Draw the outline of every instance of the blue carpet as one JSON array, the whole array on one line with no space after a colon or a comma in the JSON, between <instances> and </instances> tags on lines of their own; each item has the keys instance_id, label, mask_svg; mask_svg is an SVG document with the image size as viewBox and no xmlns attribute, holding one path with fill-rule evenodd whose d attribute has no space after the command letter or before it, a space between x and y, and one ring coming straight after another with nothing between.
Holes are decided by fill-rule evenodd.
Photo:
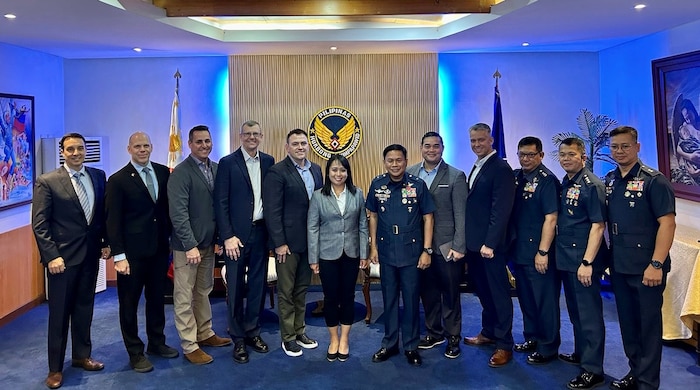
<instances>
[{"instance_id":1,"label":"blue carpet","mask_svg":"<svg viewBox=\"0 0 700 390\"><path fill-rule=\"evenodd\" d=\"M250 363L242 365L234 363L231 356L232 347L205 348L216 360L207 366L192 366L181 356L175 359L150 358L155 367L153 372L142 374L133 372L129 367L119 328L116 290L112 288L96 296L93 330L93 357L107 364L104 371L91 373L70 367L69 358L64 373L64 389L202 389L387 389L530 389L565 388L565 383L579 373L579 368L557 361L540 367L526 364L524 354L515 354L513 362L503 368L493 369L486 364L493 349L462 345L462 356L453 360L443 358L444 346L421 352L424 366L417 368L409 366L402 355L380 364L371 362L371 356L379 347L384 331L381 323L382 304L380 291L373 285L372 298L374 311L373 322L367 326L363 321L365 310L361 291L356 292L355 321L351 335L351 356L349 361L328 363L325 359L328 334L322 317L307 316L307 333L319 341L319 349L306 350L301 358L289 358L281 351L276 312L267 308L262 317L262 336L270 345L270 352L264 355L251 352ZM43 382L47 373L46 350L47 305L43 304L0 329L0 389L45 389ZM700 388L700 370L693 350L682 343L664 346L662 365L661 389ZM628 370L621 343L613 295L603 292L607 336L605 366L607 381L625 375ZM473 335L480 330L480 305L473 294L462 294L463 335ZM226 333L226 306L223 298L213 298L214 327L219 336ZM562 352L571 352L573 348L572 332L562 295ZM166 307L166 334L169 345L179 349L179 340L174 326L172 306ZM522 321L518 305L515 298L514 334L516 341L522 342ZM315 300L323 296L315 287L307 296L307 314L313 309Z\"/></svg>"}]
</instances>

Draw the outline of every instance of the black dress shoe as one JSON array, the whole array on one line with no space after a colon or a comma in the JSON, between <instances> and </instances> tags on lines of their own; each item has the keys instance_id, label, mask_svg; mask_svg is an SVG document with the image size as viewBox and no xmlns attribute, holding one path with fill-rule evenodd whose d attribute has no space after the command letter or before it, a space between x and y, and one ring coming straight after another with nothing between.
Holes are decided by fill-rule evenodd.
<instances>
[{"instance_id":1,"label":"black dress shoe","mask_svg":"<svg viewBox=\"0 0 700 390\"><path fill-rule=\"evenodd\" d=\"M568 388L573 390L584 389L592 389L605 384L604 376L596 374L589 372L585 372L570 381L567 385Z\"/></svg>"},{"instance_id":2,"label":"black dress shoe","mask_svg":"<svg viewBox=\"0 0 700 390\"><path fill-rule=\"evenodd\" d=\"M523 343L519 344L515 344L513 348L515 352L533 352L535 351L537 346L537 342L534 340L528 340Z\"/></svg>"},{"instance_id":3,"label":"black dress shoe","mask_svg":"<svg viewBox=\"0 0 700 390\"><path fill-rule=\"evenodd\" d=\"M563 361L570 364L579 365L580 363L580 358L577 354L573 353L569 354L562 353L558 355L558 358Z\"/></svg>"},{"instance_id":4,"label":"black dress shoe","mask_svg":"<svg viewBox=\"0 0 700 390\"><path fill-rule=\"evenodd\" d=\"M419 366L422 364L422 360L417 350L413 350L411 351L405 351L405 355L409 364L415 366Z\"/></svg>"},{"instance_id":5,"label":"black dress shoe","mask_svg":"<svg viewBox=\"0 0 700 390\"><path fill-rule=\"evenodd\" d=\"M459 345L460 343L460 336L450 336L448 339L448 344L445 351L444 356L451 359L455 359L461 355L461 350Z\"/></svg>"},{"instance_id":6,"label":"black dress shoe","mask_svg":"<svg viewBox=\"0 0 700 390\"><path fill-rule=\"evenodd\" d=\"M532 354L528 355L526 360L528 364L536 365L540 365L548 363L556 359L558 355L545 356L543 355L538 352L533 352Z\"/></svg>"},{"instance_id":7,"label":"black dress shoe","mask_svg":"<svg viewBox=\"0 0 700 390\"><path fill-rule=\"evenodd\" d=\"M337 360L338 356L338 352L334 353L327 352L327 356L326 357L327 361L332 362L336 360Z\"/></svg>"},{"instance_id":8,"label":"black dress shoe","mask_svg":"<svg viewBox=\"0 0 700 390\"><path fill-rule=\"evenodd\" d=\"M165 358L175 358L179 356L179 352L173 348L165 344L155 345L149 345L145 353L152 355L156 355Z\"/></svg>"},{"instance_id":9,"label":"black dress shoe","mask_svg":"<svg viewBox=\"0 0 700 390\"><path fill-rule=\"evenodd\" d=\"M259 335L254 337L250 338L245 338L245 344L251 347L255 352L260 353L265 353L269 352L269 348L268 346Z\"/></svg>"},{"instance_id":10,"label":"black dress shoe","mask_svg":"<svg viewBox=\"0 0 700 390\"><path fill-rule=\"evenodd\" d=\"M434 337L430 335L426 335L425 339L420 340L418 346L419 349L430 349L438 345L445 343L446 340L444 336L436 337Z\"/></svg>"},{"instance_id":11,"label":"black dress shoe","mask_svg":"<svg viewBox=\"0 0 700 390\"><path fill-rule=\"evenodd\" d=\"M619 380L615 380L610 383L609 387L614 390L635 390L638 388L637 383L634 377L630 374L629 374Z\"/></svg>"},{"instance_id":12,"label":"black dress shoe","mask_svg":"<svg viewBox=\"0 0 700 390\"><path fill-rule=\"evenodd\" d=\"M245 342L242 340L236 340L233 353L233 358L236 363L244 364L249 362L249 357L248 353L246 349Z\"/></svg>"},{"instance_id":13,"label":"black dress shoe","mask_svg":"<svg viewBox=\"0 0 700 390\"><path fill-rule=\"evenodd\" d=\"M372 361L375 362L382 362L387 360L391 357L396 355L400 352L398 346L395 346L390 348L385 348L383 347L378 350L372 357Z\"/></svg>"}]
</instances>

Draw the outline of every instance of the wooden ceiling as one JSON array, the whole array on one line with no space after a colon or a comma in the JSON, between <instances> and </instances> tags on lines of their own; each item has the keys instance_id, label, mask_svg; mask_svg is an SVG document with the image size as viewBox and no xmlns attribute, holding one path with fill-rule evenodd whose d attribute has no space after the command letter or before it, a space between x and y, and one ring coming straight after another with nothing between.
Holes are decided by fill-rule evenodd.
<instances>
[{"instance_id":1,"label":"wooden ceiling","mask_svg":"<svg viewBox=\"0 0 700 390\"><path fill-rule=\"evenodd\" d=\"M153 5L165 9L168 17L209 16L350 16L373 15L402 15L468 13L489 13L492 5L499 2L498 0L329 0L264 0L250 1L228 0L154 0Z\"/></svg>"}]
</instances>

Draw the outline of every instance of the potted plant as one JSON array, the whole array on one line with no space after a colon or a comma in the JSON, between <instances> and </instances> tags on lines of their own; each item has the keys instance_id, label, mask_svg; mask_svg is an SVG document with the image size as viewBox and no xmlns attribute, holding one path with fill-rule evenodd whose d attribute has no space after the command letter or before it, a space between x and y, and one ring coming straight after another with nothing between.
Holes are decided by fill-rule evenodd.
<instances>
[{"instance_id":1,"label":"potted plant","mask_svg":"<svg viewBox=\"0 0 700 390\"><path fill-rule=\"evenodd\" d=\"M558 160L558 150L563 140L573 137L581 139L584 143L586 147L586 154L588 157L586 161L586 167L593 173L594 161L603 161L615 165L614 161L607 152L609 139L609 132L619 125L617 121L605 115L593 115L589 110L584 108L577 118L578 132L571 132L571 131L555 133L552 137L552 141L555 147L555 151L551 152L553 159Z\"/></svg>"}]
</instances>

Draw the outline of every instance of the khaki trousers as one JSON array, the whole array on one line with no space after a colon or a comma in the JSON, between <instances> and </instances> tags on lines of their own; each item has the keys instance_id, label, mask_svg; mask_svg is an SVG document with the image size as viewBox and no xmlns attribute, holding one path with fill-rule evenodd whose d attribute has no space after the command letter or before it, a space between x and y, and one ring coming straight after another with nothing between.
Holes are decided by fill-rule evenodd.
<instances>
[{"instance_id":1,"label":"khaki trousers","mask_svg":"<svg viewBox=\"0 0 700 390\"><path fill-rule=\"evenodd\" d=\"M174 271L174 289L173 293L175 325L181 340L181 346L184 353L191 353L199 348L197 342L204 340L214 335L212 328L212 312L208 294L212 291L214 281L213 277L214 259L213 245L206 248L200 248L201 262L195 265L188 264L185 253L181 251L173 251Z\"/></svg>"}]
</instances>

